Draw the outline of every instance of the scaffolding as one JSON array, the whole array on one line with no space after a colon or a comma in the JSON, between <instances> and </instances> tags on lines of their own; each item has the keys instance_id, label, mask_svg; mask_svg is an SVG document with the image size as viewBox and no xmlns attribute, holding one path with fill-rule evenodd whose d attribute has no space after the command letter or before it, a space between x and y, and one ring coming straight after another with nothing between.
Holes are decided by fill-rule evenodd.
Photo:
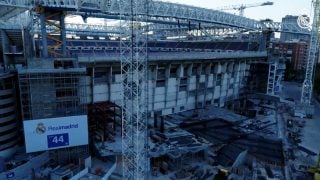
<instances>
[{"instance_id":1,"label":"scaffolding","mask_svg":"<svg viewBox=\"0 0 320 180\"><path fill-rule=\"evenodd\" d=\"M61 117L65 116L86 115L86 86L85 69L79 68L74 68L72 69L28 69L20 70L18 75L20 92L22 115L22 120L28 120L48 118Z\"/></svg>"},{"instance_id":2,"label":"scaffolding","mask_svg":"<svg viewBox=\"0 0 320 180\"><path fill-rule=\"evenodd\" d=\"M87 112L86 77L86 70L83 68L63 68L59 67L56 69L53 68L49 69L48 67L53 67L53 61L42 60L45 68L38 67L36 68L20 69L18 72L18 78L20 94L21 110L21 116L23 121L71 116L87 115ZM87 145L72 147L54 150L50 150L50 155L56 164L74 164L80 167L84 167L84 160L90 156L88 144Z\"/></svg>"}]
</instances>

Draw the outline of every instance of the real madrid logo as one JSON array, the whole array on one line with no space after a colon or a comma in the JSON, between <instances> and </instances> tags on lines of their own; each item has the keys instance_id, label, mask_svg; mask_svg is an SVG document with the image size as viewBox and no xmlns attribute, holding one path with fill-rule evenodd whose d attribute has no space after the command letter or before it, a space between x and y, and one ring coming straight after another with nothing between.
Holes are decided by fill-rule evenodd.
<instances>
[{"instance_id":1,"label":"real madrid logo","mask_svg":"<svg viewBox=\"0 0 320 180\"><path fill-rule=\"evenodd\" d=\"M42 123L38 123L36 129L36 133L38 134L42 134L46 132L46 128L44 124Z\"/></svg>"},{"instance_id":2,"label":"real madrid logo","mask_svg":"<svg viewBox=\"0 0 320 180\"><path fill-rule=\"evenodd\" d=\"M298 17L297 22L299 27L305 29L310 29L311 27L310 18L306 15L302 15Z\"/></svg>"}]
</instances>

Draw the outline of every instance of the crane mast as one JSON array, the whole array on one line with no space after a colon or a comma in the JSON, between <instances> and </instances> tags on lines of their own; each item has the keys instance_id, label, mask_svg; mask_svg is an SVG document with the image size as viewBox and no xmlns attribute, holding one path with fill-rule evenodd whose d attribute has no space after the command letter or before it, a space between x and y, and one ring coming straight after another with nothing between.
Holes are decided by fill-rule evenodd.
<instances>
[{"instance_id":1,"label":"crane mast","mask_svg":"<svg viewBox=\"0 0 320 180\"><path fill-rule=\"evenodd\" d=\"M235 5L222 7L217 9L218 10L238 10L240 16L244 16L244 10L248 8L263 6L267 6L275 4L274 3L270 1L268 1L263 3L247 4Z\"/></svg>"},{"instance_id":2,"label":"crane mast","mask_svg":"<svg viewBox=\"0 0 320 180\"><path fill-rule=\"evenodd\" d=\"M121 19L121 28L120 49L121 69L123 93L122 110L122 143L123 179L146 179L149 165L147 146L147 99L147 33L144 33L141 22L147 22L148 4L148 0L121 0L120 7ZM125 16L130 19L127 21L123 21Z\"/></svg>"},{"instance_id":3,"label":"crane mast","mask_svg":"<svg viewBox=\"0 0 320 180\"><path fill-rule=\"evenodd\" d=\"M319 22L320 8L320 0L315 0L314 3L314 15L311 33L310 42L309 53L306 70L305 79L303 83L302 89L301 100L302 105L306 107L311 105L312 93L313 88L313 84L314 66L315 66L318 41Z\"/></svg>"}]
</instances>

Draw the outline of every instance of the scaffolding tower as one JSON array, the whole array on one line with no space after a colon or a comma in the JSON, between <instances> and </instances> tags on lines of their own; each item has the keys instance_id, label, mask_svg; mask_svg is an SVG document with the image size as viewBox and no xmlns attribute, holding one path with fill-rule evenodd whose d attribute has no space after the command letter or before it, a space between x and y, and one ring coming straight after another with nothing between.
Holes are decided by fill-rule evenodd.
<instances>
[{"instance_id":1,"label":"scaffolding tower","mask_svg":"<svg viewBox=\"0 0 320 180\"><path fill-rule=\"evenodd\" d=\"M122 140L123 174L123 179L146 179L149 165L147 146L147 98L147 34L142 26L147 24L148 4L148 0L126 0L122 6L120 6L121 18L129 17L129 21L121 21L122 36L120 42L121 70L123 91L122 112Z\"/></svg>"},{"instance_id":2,"label":"scaffolding tower","mask_svg":"<svg viewBox=\"0 0 320 180\"><path fill-rule=\"evenodd\" d=\"M305 107L306 112L308 108L311 104L312 95L313 87L313 81L315 66L317 55L316 55L318 48L317 49L318 44L319 26L320 4L320 0L314 0L314 15L311 33L309 52L309 53L306 70L305 79L303 83L302 89L301 100L301 104L305 106Z\"/></svg>"}]
</instances>

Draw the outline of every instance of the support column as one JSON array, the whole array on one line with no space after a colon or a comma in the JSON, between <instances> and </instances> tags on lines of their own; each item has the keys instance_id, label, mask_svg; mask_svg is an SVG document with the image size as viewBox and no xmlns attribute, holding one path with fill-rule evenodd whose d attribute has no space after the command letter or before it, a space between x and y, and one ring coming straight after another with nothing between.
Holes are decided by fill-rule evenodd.
<instances>
[{"instance_id":1,"label":"support column","mask_svg":"<svg viewBox=\"0 0 320 180\"><path fill-rule=\"evenodd\" d=\"M164 106L165 110L167 108L168 100L168 89L170 85L169 83L170 75L171 64L167 65L165 72L165 93L164 91L165 95L164 102Z\"/></svg>"},{"instance_id":2,"label":"support column","mask_svg":"<svg viewBox=\"0 0 320 180\"><path fill-rule=\"evenodd\" d=\"M160 132L163 133L164 133L164 116L161 116L161 121Z\"/></svg>"},{"instance_id":3,"label":"support column","mask_svg":"<svg viewBox=\"0 0 320 180\"><path fill-rule=\"evenodd\" d=\"M60 23L61 37L62 45L61 47L62 51L62 55L65 56L66 56L66 36L65 21L65 15L63 12L60 17Z\"/></svg>"},{"instance_id":4,"label":"support column","mask_svg":"<svg viewBox=\"0 0 320 180\"><path fill-rule=\"evenodd\" d=\"M215 95L216 84L217 76L215 69L216 69L217 64L212 64L211 67L212 71L211 69L212 77L213 77L212 80L212 97L211 104L214 105Z\"/></svg>"},{"instance_id":5,"label":"support column","mask_svg":"<svg viewBox=\"0 0 320 180\"><path fill-rule=\"evenodd\" d=\"M183 64L180 64L177 70L177 76L176 80L177 78L176 92L176 96L175 103L176 107L181 107L178 103L180 97L179 96L180 89L181 83L181 78L182 78L184 73L184 69ZM187 95L186 98L187 100ZM179 110L180 112L180 109Z\"/></svg>"},{"instance_id":6,"label":"support column","mask_svg":"<svg viewBox=\"0 0 320 180\"><path fill-rule=\"evenodd\" d=\"M204 107L203 106L203 102L202 102L200 107L199 105L199 99L200 83L201 85L200 81L201 75L203 64L201 63L202 64L198 64L196 74L196 84L195 99L195 103L196 103L195 105L196 109Z\"/></svg>"},{"instance_id":7,"label":"support column","mask_svg":"<svg viewBox=\"0 0 320 180\"><path fill-rule=\"evenodd\" d=\"M158 128L158 113L155 113L154 116L154 128Z\"/></svg>"},{"instance_id":8,"label":"support column","mask_svg":"<svg viewBox=\"0 0 320 180\"><path fill-rule=\"evenodd\" d=\"M46 24L46 20L45 13L41 13L40 16L40 23L41 31L42 45L41 54L43 58L47 58L48 56L48 46L47 39Z\"/></svg>"},{"instance_id":9,"label":"support column","mask_svg":"<svg viewBox=\"0 0 320 180\"><path fill-rule=\"evenodd\" d=\"M269 44L271 37L272 32L268 31L264 31L262 34L261 44L260 45L259 50L262 51L266 51L268 46L269 46Z\"/></svg>"},{"instance_id":10,"label":"support column","mask_svg":"<svg viewBox=\"0 0 320 180\"><path fill-rule=\"evenodd\" d=\"M5 69L9 64L8 63L8 58L6 54L4 53L8 52L9 48L9 40L7 35L5 31L4 30L0 30L1 32L2 45L3 57L3 64Z\"/></svg>"},{"instance_id":11,"label":"support column","mask_svg":"<svg viewBox=\"0 0 320 180\"><path fill-rule=\"evenodd\" d=\"M91 75L91 81L92 79L91 85L91 89L92 95L91 96L92 98L91 103L94 104L95 102L95 97L94 99L95 95L94 93L96 92L94 91L95 87L94 89L95 83L95 65L93 65Z\"/></svg>"},{"instance_id":12,"label":"support column","mask_svg":"<svg viewBox=\"0 0 320 180\"><path fill-rule=\"evenodd\" d=\"M111 101L111 88L113 76L113 66L110 66L108 74L108 84L107 82L108 86L108 100Z\"/></svg>"},{"instance_id":13,"label":"support column","mask_svg":"<svg viewBox=\"0 0 320 180\"><path fill-rule=\"evenodd\" d=\"M206 91L208 91L209 83L209 79L211 68L211 63L207 65L205 69L205 83L204 98L204 103L206 107L207 105L207 96L208 92Z\"/></svg>"}]
</instances>

